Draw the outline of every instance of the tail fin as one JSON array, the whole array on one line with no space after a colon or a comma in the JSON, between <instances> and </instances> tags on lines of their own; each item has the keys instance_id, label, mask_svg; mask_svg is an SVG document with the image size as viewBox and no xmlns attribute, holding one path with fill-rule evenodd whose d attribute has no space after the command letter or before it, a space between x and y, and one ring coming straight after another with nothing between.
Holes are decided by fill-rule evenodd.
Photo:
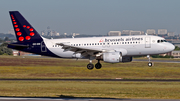
<instances>
[{"instance_id":1,"label":"tail fin","mask_svg":"<svg viewBox=\"0 0 180 101\"><path fill-rule=\"evenodd\" d=\"M16 36L18 43L34 42L41 42L43 40L41 36L39 34L29 23L18 11L10 11L10 13L9 11L12 22L13 26Z\"/></svg>"}]
</instances>

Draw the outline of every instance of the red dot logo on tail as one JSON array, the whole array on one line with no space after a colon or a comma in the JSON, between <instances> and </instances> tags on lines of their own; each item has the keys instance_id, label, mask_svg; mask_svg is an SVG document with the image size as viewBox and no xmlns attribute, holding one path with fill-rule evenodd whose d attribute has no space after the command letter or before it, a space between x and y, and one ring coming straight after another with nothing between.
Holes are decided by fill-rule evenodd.
<instances>
[{"instance_id":1,"label":"red dot logo on tail","mask_svg":"<svg viewBox=\"0 0 180 101\"><path fill-rule=\"evenodd\" d=\"M33 28L30 28L29 31L33 31Z\"/></svg>"},{"instance_id":2,"label":"red dot logo on tail","mask_svg":"<svg viewBox=\"0 0 180 101\"><path fill-rule=\"evenodd\" d=\"M31 27L29 26L25 27L28 29Z\"/></svg>"},{"instance_id":3,"label":"red dot logo on tail","mask_svg":"<svg viewBox=\"0 0 180 101\"><path fill-rule=\"evenodd\" d=\"M32 32L31 31L30 36L34 36L35 34L36 33Z\"/></svg>"},{"instance_id":4,"label":"red dot logo on tail","mask_svg":"<svg viewBox=\"0 0 180 101\"><path fill-rule=\"evenodd\" d=\"M14 27L18 27L18 25L14 25Z\"/></svg>"},{"instance_id":5,"label":"red dot logo on tail","mask_svg":"<svg viewBox=\"0 0 180 101\"><path fill-rule=\"evenodd\" d=\"M17 35L20 36L23 34L21 32L17 32Z\"/></svg>"},{"instance_id":6,"label":"red dot logo on tail","mask_svg":"<svg viewBox=\"0 0 180 101\"><path fill-rule=\"evenodd\" d=\"M29 36L24 37L27 39L25 40L30 40L32 38Z\"/></svg>"},{"instance_id":7,"label":"red dot logo on tail","mask_svg":"<svg viewBox=\"0 0 180 101\"><path fill-rule=\"evenodd\" d=\"M14 19L14 17L15 16L11 15L11 18Z\"/></svg>"},{"instance_id":8,"label":"red dot logo on tail","mask_svg":"<svg viewBox=\"0 0 180 101\"><path fill-rule=\"evenodd\" d=\"M17 31L20 31L20 29L18 28L14 29Z\"/></svg>"},{"instance_id":9,"label":"red dot logo on tail","mask_svg":"<svg viewBox=\"0 0 180 101\"><path fill-rule=\"evenodd\" d=\"M24 37L19 37L19 41L23 41L24 39Z\"/></svg>"}]
</instances>

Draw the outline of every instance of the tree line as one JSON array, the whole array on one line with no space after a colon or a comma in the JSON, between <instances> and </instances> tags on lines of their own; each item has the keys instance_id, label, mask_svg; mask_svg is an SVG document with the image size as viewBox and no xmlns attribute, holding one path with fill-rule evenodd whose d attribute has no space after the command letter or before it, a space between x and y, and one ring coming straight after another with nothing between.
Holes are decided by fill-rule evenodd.
<instances>
[{"instance_id":1,"label":"tree line","mask_svg":"<svg viewBox=\"0 0 180 101\"><path fill-rule=\"evenodd\" d=\"M8 43L2 43L0 46L0 55L12 55L13 53L12 49L7 48Z\"/></svg>"}]
</instances>

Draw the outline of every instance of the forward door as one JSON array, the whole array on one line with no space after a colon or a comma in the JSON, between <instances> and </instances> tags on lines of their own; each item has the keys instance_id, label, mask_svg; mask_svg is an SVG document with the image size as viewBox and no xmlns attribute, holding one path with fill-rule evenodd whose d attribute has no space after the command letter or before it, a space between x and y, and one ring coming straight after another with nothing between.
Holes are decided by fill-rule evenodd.
<instances>
[{"instance_id":1,"label":"forward door","mask_svg":"<svg viewBox=\"0 0 180 101\"><path fill-rule=\"evenodd\" d=\"M149 37L145 37L145 48L150 48L151 46L151 38Z\"/></svg>"}]
</instances>

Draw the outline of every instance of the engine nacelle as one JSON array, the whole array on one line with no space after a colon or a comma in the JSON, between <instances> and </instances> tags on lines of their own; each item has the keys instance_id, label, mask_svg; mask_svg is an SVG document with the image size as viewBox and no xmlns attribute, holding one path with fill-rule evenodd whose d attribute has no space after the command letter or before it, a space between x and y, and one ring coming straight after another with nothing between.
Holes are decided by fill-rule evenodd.
<instances>
[{"instance_id":1,"label":"engine nacelle","mask_svg":"<svg viewBox=\"0 0 180 101\"><path fill-rule=\"evenodd\" d=\"M74 55L73 53L72 58L82 58L81 54L79 53L75 54Z\"/></svg>"},{"instance_id":2,"label":"engine nacelle","mask_svg":"<svg viewBox=\"0 0 180 101\"><path fill-rule=\"evenodd\" d=\"M122 57L121 52L106 52L108 53L103 53L103 61L106 62L113 63L117 63L121 61L122 61Z\"/></svg>"},{"instance_id":3,"label":"engine nacelle","mask_svg":"<svg viewBox=\"0 0 180 101\"><path fill-rule=\"evenodd\" d=\"M132 57L126 56L122 56L122 53L120 52L106 52L108 53L103 53L103 61L105 62L112 63L125 62L131 62L132 61Z\"/></svg>"}]
</instances>

